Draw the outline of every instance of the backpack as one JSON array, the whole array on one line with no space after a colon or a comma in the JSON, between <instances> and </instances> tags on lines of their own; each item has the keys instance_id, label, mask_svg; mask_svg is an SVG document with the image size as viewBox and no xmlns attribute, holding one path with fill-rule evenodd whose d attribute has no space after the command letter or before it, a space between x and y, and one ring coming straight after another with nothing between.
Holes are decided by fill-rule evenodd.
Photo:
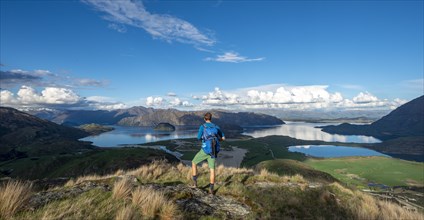
<instances>
[{"instance_id":1,"label":"backpack","mask_svg":"<svg viewBox=\"0 0 424 220\"><path fill-rule=\"evenodd\" d=\"M220 145L219 141L218 128L217 126L213 124L208 124L211 126L207 126L206 124L207 123L203 124L203 128L202 141L203 139L202 147L203 151L207 154L211 155L212 158L216 158L218 153L220 150Z\"/></svg>"}]
</instances>

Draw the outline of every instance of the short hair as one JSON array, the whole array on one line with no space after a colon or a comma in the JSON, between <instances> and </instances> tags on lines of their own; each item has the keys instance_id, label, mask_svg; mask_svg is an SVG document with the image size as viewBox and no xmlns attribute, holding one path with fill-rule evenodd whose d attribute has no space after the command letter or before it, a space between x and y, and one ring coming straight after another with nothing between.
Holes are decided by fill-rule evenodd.
<instances>
[{"instance_id":1,"label":"short hair","mask_svg":"<svg viewBox=\"0 0 424 220\"><path fill-rule=\"evenodd\" d=\"M212 114L209 112L207 112L204 116L204 120L210 121L211 119L212 121Z\"/></svg>"}]
</instances>

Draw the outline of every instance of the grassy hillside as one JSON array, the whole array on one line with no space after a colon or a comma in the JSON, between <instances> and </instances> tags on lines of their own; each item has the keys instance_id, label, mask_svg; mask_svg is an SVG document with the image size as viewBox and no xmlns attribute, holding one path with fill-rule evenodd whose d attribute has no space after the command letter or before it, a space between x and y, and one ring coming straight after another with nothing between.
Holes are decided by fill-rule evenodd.
<instances>
[{"instance_id":1,"label":"grassy hillside","mask_svg":"<svg viewBox=\"0 0 424 220\"><path fill-rule=\"evenodd\" d=\"M316 169L330 174L340 180L351 185L366 187L368 182L371 182L383 184L390 186L424 186L424 163L413 162L397 159L382 157L351 157L349 158L312 159L307 160L304 162Z\"/></svg>"},{"instance_id":2,"label":"grassy hillside","mask_svg":"<svg viewBox=\"0 0 424 220\"><path fill-rule=\"evenodd\" d=\"M104 174L116 171L120 169L132 169L144 164L148 164L154 160L165 159L171 162L175 162L179 161L175 157L158 150L138 148L98 148L90 151L72 154L65 154L45 155L37 157L24 158L2 162L0 164L0 177L5 176L9 176L15 178L30 179L54 178L59 177L72 177L90 174Z\"/></svg>"},{"instance_id":3,"label":"grassy hillside","mask_svg":"<svg viewBox=\"0 0 424 220\"><path fill-rule=\"evenodd\" d=\"M105 176L90 176L80 177L70 181L64 186L40 192L31 192L29 185L17 182L10 182L0 187L0 218L9 219L286 219L422 219L422 213L408 211L393 203L377 200L370 196L358 191L347 188L337 183L309 182L299 175L291 176L280 176L264 170L256 171L249 169L226 168L222 166L217 168L217 178L215 195L207 195L205 188L208 182L208 167L200 168L199 182L200 188L190 188L190 168L181 164L177 166L168 163L156 162L149 165L143 166L133 170L121 171Z\"/></svg>"},{"instance_id":4,"label":"grassy hillside","mask_svg":"<svg viewBox=\"0 0 424 220\"><path fill-rule=\"evenodd\" d=\"M255 168L260 170L265 169L271 172L275 173L279 175L290 175L288 176L297 175L301 175L310 181L329 182L335 182L339 181L329 174L315 169L306 164L302 162L288 159L278 159L272 160L264 161L256 165Z\"/></svg>"}]
</instances>

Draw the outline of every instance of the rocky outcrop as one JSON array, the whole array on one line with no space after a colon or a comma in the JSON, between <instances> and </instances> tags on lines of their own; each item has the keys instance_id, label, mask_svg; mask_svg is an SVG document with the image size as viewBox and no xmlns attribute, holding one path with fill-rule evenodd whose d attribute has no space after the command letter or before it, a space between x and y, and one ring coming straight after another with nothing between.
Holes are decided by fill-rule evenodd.
<instances>
[{"instance_id":1,"label":"rocky outcrop","mask_svg":"<svg viewBox=\"0 0 424 220\"><path fill-rule=\"evenodd\" d=\"M76 184L70 187L57 187L53 189L36 193L32 195L25 207L26 210L30 210L32 211L40 208L49 203L56 201L72 198L94 189L100 189L101 191L108 192L112 190L114 182L116 182L124 178L131 180L133 188L140 187L152 188L157 191L163 192L166 196L175 202L179 209L183 211L185 215L191 218L199 218L203 216L218 216L223 219L242 219L251 214L251 207L239 202L232 198L223 196L211 195L204 190L197 188L192 188L184 184L172 185L164 185L152 183L146 184L140 184L135 176L126 175L124 176L116 176L112 178L100 180L86 181Z\"/></svg>"},{"instance_id":2,"label":"rocky outcrop","mask_svg":"<svg viewBox=\"0 0 424 220\"><path fill-rule=\"evenodd\" d=\"M160 191L162 191L167 195L172 198L180 198L175 200L176 203L179 207L182 210L190 216L197 217L205 216L209 215L218 216L222 217L222 219L241 219L251 213L251 208L248 206L233 199L229 197L213 195L208 194L207 192L201 189L188 187L187 185L183 184L167 186L154 184L148 185L148 186Z\"/></svg>"}]
</instances>

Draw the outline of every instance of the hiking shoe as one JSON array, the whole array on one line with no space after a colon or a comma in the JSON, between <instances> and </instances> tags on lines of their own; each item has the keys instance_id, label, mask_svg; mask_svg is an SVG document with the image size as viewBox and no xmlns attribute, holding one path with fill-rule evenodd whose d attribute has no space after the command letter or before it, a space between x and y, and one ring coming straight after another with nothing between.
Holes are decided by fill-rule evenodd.
<instances>
[{"instance_id":1,"label":"hiking shoe","mask_svg":"<svg viewBox=\"0 0 424 220\"><path fill-rule=\"evenodd\" d=\"M208 189L209 194L213 195L214 193L214 184L210 184L209 187L209 191Z\"/></svg>"},{"instance_id":2,"label":"hiking shoe","mask_svg":"<svg viewBox=\"0 0 424 220\"><path fill-rule=\"evenodd\" d=\"M192 181L192 188L198 188L197 181L193 180Z\"/></svg>"},{"instance_id":3,"label":"hiking shoe","mask_svg":"<svg viewBox=\"0 0 424 220\"><path fill-rule=\"evenodd\" d=\"M196 176L192 176L192 186L190 187L194 188L197 188L198 187L197 182L197 174Z\"/></svg>"}]
</instances>

